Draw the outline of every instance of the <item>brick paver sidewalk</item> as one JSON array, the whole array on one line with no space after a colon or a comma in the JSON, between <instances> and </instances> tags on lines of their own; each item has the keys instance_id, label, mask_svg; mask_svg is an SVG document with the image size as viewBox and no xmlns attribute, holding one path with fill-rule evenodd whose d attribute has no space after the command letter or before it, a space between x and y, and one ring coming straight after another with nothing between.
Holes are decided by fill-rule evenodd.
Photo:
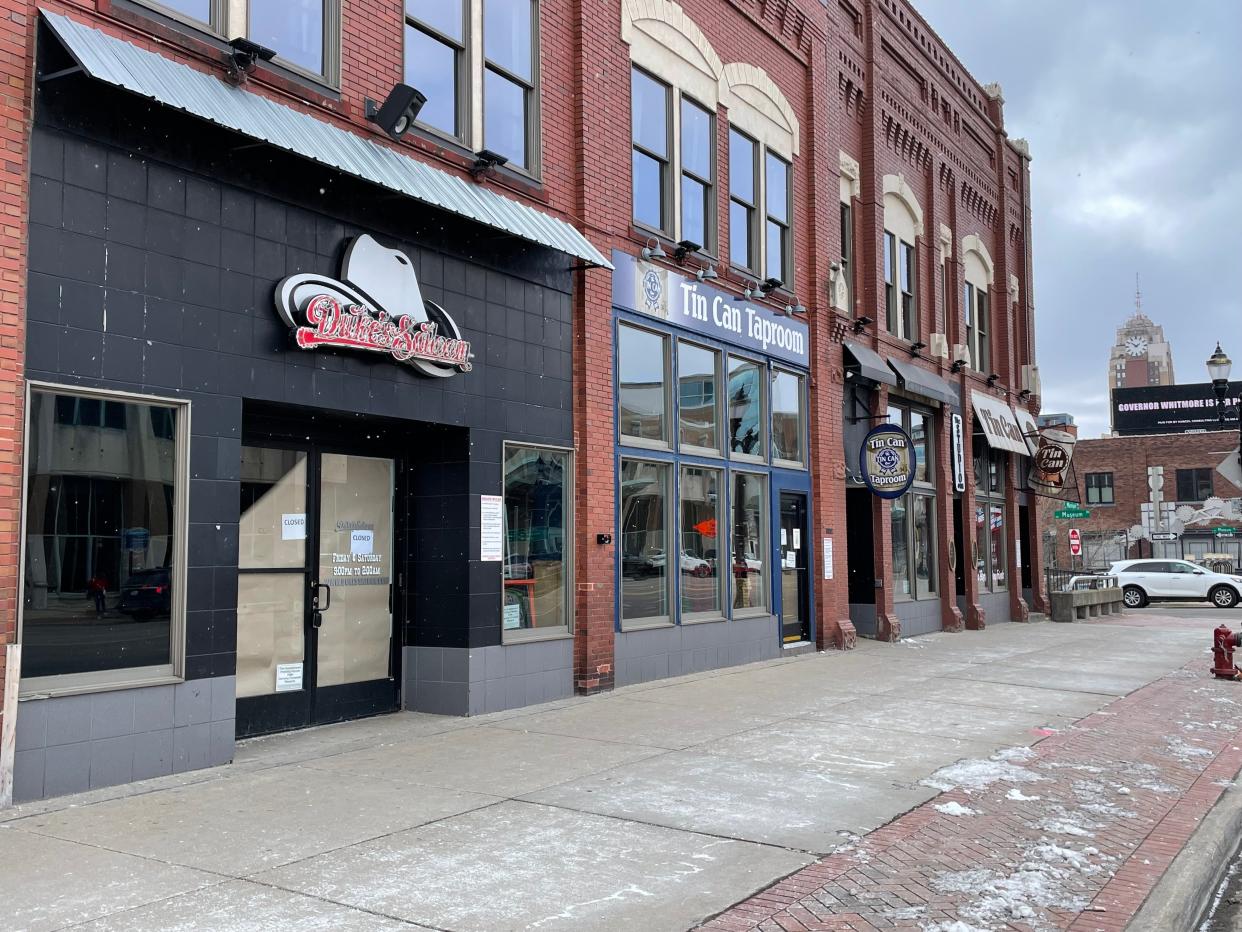
<instances>
[{"instance_id":1,"label":"brick paver sidewalk","mask_svg":"<svg viewBox=\"0 0 1242 932\"><path fill-rule=\"evenodd\" d=\"M1124 927L1242 765L1242 684L1212 680L1207 656L1026 749L1019 748L945 768L926 781L944 791L938 798L726 911L702 927L719 932L904 929L937 932L1056 929L1114 932Z\"/></svg>"}]
</instances>

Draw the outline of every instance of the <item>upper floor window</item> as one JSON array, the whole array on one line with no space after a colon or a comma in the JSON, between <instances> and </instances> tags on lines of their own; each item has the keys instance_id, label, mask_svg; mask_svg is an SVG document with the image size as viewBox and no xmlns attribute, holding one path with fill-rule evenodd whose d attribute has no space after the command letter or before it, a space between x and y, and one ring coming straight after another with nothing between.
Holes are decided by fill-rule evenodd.
<instances>
[{"instance_id":1,"label":"upper floor window","mask_svg":"<svg viewBox=\"0 0 1242 932\"><path fill-rule=\"evenodd\" d=\"M886 328L888 332L904 340L914 341L919 339L919 309L917 295L919 278L917 266L917 243L923 232L923 218L922 209L905 178L900 175L886 175L883 179L884 236L883 247Z\"/></svg>"},{"instance_id":2,"label":"upper floor window","mask_svg":"<svg viewBox=\"0 0 1242 932\"><path fill-rule=\"evenodd\" d=\"M191 0L145 0L152 8L198 25L204 25L217 34L230 38L245 37L276 52L276 62L308 75L335 84L339 81L340 0Z\"/></svg>"},{"instance_id":3,"label":"upper floor window","mask_svg":"<svg viewBox=\"0 0 1242 932\"><path fill-rule=\"evenodd\" d=\"M670 200L669 196L671 156L670 86L635 68L632 72L632 164L633 216L636 222L672 235Z\"/></svg>"},{"instance_id":4,"label":"upper floor window","mask_svg":"<svg viewBox=\"0 0 1242 932\"><path fill-rule=\"evenodd\" d=\"M733 265L751 272L758 277L774 278L786 284L792 284L793 270L791 238L792 190L791 162L731 126L729 159L730 181L730 260Z\"/></svg>"},{"instance_id":5,"label":"upper floor window","mask_svg":"<svg viewBox=\"0 0 1242 932\"><path fill-rule=\"evenodd\" d=\"M1086 504L1114 504L1114 479L1112 471L1102 473L1089 473L1085 475L1086 498Z\"/></svg>"},{"instance_id":6,"label":"upper floor window","mask_svg":"<svg viewBox=\"0 0 1242 932\"><path fill-rule=\"evenodd\" d=\"M715 154L715 116L690 98L682 96L680 110L681 202L681 221L680 238L700 244L709 252L714 252L715 210L714 178Z\"/></svg>"},{"instance_id":7,"label":"upper floor window","mask_svg":"<svg viewBox=\"0 0 1242 932\"><path fill-rule=\"evenodd\" d=\"M966 342L973 365L980 372L989 373L991 369L990 334L990 308L988 292L969 281L964 284L963 302L966 336Z\"/></svg>"},{"instance_id":8,"label":"upper floor window","mask_svg":"<svg viewBox=\"0 0 1242 932\"><path fill-rule=\"evenodd\" d=\"M767 217L765 244L765 273L768 278L774 278L784 282L790 282L792 278L792 266L790 226L792 191L790 164L785 160L770 151L766 153L765 196Z\"/></svg>"},{"instance_id":9,"label":"upper floor window","mask_svg":"<svg viewBox=\"0 0 1242 932\"><path fill-rule=\"evenodd\" d=\"M428 98L418 116L418 123L453 138L472 149L488 149L506 157L509 166L533 173L537 169L538 153L537 83L538 11L536 0L405 0L405 80Z\"/></svg>"},{"instance_id":10,"label":"upper floor window","mask_svg":"<svg viewBox=\"0 0 1242 932\"><path fill-rule=\"evenodd\" d=\"M1213 495L1213 470L1210 466L1205 468L1176 469L1177 501L1186 502L1197 502L1204 501Z\"/></svg>"},{"instance_id":11,"label":"upper floor window","mask_svg":"<svg viewBox=\"0 0 1242 932\"><path fill-rule=\"evenodd\" d=\"M854 253L852 208L851 204L842 201L840 205L840 227L841 243L840 274L845 284L846 300L846 307L851 315L854 309L853 292L853 257Z\"/></svg>"},{"instance_id":12,"label":"upper floor window","mask_svg":"<svg viewBox=\"0 0 1242 932\"><path fill-rule=\"evenodd\" d=\"M730 236L730 262L736 266L757 271L759 250L757 221L759 181L757 176L758 156L758 146L756 142L730 127L729 140Z\"/></svg>"}]
</instances>

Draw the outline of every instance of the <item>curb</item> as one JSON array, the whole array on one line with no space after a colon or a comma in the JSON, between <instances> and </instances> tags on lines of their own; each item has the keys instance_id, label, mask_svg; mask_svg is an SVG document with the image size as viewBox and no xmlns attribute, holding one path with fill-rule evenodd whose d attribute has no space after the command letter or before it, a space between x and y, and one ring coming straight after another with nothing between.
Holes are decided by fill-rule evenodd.
<instances>
[{"instance_id":1,"label":"curb","mask_svg":"<svg viewBox=\"0 0 1242 932\"><path fill-rule=\"evenodd\" d=\"M1230 864L1242 843L1242 789L1231 785L1203 818L1200 825L1149 894L1126 928L1127 932L1167 932L1172 929L1196 929L1205 918Z\"/></svg>"}]
</instances>

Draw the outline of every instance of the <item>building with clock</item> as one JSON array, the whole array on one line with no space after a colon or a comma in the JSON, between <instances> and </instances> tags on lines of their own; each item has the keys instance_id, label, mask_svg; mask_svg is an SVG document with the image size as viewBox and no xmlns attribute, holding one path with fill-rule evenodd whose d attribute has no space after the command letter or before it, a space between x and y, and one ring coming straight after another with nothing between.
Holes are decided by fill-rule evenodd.
<instances>
[{"instance_id":1,"label":"building with clock","mask_svg":"<svg viewBox=\"0 0 1242 932\"><path fill-rule=\"evenodd\" d=\"M1108 367L1108 382L1110 389L1170 385L1175 383L1171 348L1164 335L1162 327L1156 324L1141 311L1141 303L1136 296L1136 312L1117 329L1115 342L1110 352Z\"/></svg>"}]
</instances>

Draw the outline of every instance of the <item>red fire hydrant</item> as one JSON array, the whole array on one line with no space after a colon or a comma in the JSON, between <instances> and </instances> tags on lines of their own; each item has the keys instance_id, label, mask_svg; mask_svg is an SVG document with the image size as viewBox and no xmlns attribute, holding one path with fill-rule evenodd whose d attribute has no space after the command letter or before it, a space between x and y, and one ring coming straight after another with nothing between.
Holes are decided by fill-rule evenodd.
<instances>
[{"instance_id":1,"label":"red fire hydrant","mask_svg":"<svg viewBox=\"0 0 1242 932\"><path fill-rule=\"evenodd\" d=\"M1234 648L1242 645L1242 631L1235 634L1226 625L1222 624L1214 630L1213 643L1214 666L1212 672L1217 678L1236 679L1242 678L1242 672L1235 666L1233 656Z\"/></svg>"}]
</instances>

